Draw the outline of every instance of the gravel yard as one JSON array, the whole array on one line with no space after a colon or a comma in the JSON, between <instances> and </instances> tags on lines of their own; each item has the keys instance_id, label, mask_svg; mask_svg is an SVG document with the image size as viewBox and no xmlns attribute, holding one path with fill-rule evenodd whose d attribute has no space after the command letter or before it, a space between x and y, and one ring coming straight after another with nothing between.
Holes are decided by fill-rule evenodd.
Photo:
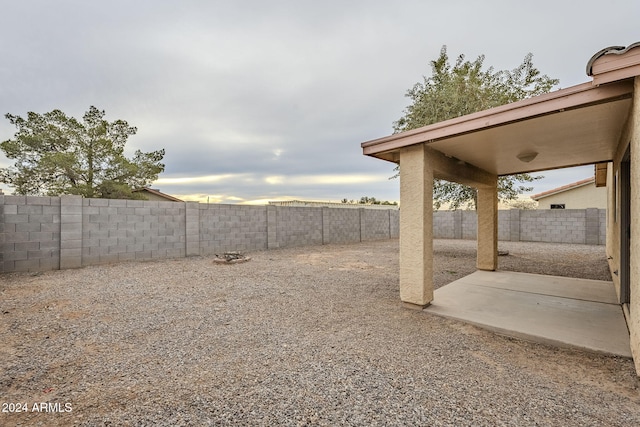
<instances>
[{"instance_id":1,"label":"gravel yard","mask_svg":"<svg viewBox=\"0 0 640 427\"><path fill-rule=\"evenodd\" d=\"M394 240L355 244L296 248L249 253L250 262L228 265L216 263L209 257L117 264L35 274L7 274L0 277L0 394L4 412L0 413L0 425L89 425L205 426L210 425L450 425L623 426L640 425L640 385L631 360L566 349L560 349L503 337L467 324L400 307L398 287L398 241ZM500 242L500 249L511 253L499 259L500 269L610 280L603 246L590 246ZM475 271L475 241L437 240L434 278L438 287Z\"/></svg>"}]
</instances>

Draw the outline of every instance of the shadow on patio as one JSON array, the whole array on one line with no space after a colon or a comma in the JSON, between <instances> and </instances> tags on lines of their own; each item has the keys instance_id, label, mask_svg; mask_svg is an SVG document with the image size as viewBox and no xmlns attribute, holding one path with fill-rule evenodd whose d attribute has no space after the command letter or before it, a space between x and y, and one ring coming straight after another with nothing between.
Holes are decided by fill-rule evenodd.
<instances>
[{"instance_id":1,"label":"shadow on patio","mask_svg":"<svg viewBox=\"0 0 640 427\"><path fill-rule=\"evenodd\" d=\"M423 311L433 314L463 321L512 337L564 347L574 347L617 356L631 357L629 334L622 309L617 302L613 282L501 271L484 271L480 270L436 290L433 302Z\"/></svg>"}]
</instances>

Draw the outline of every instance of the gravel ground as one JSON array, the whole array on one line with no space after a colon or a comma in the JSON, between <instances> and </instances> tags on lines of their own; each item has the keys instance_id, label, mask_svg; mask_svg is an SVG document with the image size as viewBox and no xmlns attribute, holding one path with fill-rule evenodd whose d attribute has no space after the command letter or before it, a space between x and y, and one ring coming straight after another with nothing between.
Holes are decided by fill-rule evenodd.
<instances>
[{"instance_id":1,"label":"gravel ground","mask_svg":"<svg viewBox=\"0 0 640 427\"><path fill-rule=\"evenodd\" d=\"M250 253L251 262L223 266L206 257L97 266L74 270L0 276L0 395L4 410L26 403L27 412L0 413L0 425L134 425L138 426L275 425L487 425L557 425L620 426L640 425L640 384L630 359L605 356L577 350L555 348L500 336L467 324L400 307L398 293L398 241L385 241L360 244L296 248ZM609 279L603 247L500 242L511 255L500 258L500 269ZM439 240L435 242L436 284L440 286L475 270L475 241ZM34 403L49 402L54 413L35 412Z\"/></svg>"}]
</instances>

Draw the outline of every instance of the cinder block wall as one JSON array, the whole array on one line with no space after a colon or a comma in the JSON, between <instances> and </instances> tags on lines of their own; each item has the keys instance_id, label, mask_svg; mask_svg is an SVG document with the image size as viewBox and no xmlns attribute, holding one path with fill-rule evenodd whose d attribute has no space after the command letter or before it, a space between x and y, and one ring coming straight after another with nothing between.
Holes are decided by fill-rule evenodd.
<instances>
[{"instance_id":1,"label":"cinder block wall","mask_svg":"<svg viewBox=\"0 0 640 427\"><path fill-rule=\"evenodd\" d=\"M569 243L585 244L586 220L586 210L565 210L557 209L555 210L531 210L521 212L521 240L527 241L540 242Z\"/></svg>"},{"instance_id":2,"label":"cinder block wall","mask_svg":"<svg viewBox=\"0 0 640 427\"><path fill-rule=\"evenodd\" d=\"M330 208L226 205L153 201L98 199L84 199L78 196L43 197L10 196L0 195L0 272L51 270L125 261L172 258L196 255L208 255L230 251L251 251L294 246L357 242L364 240L398 238L399 211Z\"/></svg>"},{"instance_id":3,"label":"cinder block wall","mask_svg":"<svg viewBox=\"0 0 640 427\"><path fill-rule=\"evenodd\" d=\"M433 234L434 238L443 239L456 239L454 226L456 222L454 216L456 211L435 211L433 214Z\"/></svg>"},{"instance_id":4,"label":"cinder block wall","mask_svg":"<svg viewBox=\"0 0 640 427\"><path fill-rule=\"evenodd\" d=\"M477 216L475 211L462 211L462 239L470 239L472 240L477 238Z\"/></svg>"},{"instance_id":5,"label":"cinder block wall","mask_svg":"<svg viewBox=\"0 0 640 427\"><path fill-rule=\"evenodd\" d=\"M360 209L346 209L322 207L323 223L323 240L325 244L336 243L345 243L359 241L361 237L360 235L361 231L361 216Z\"/></svg>"},{"instance_id":6,"label":"cinder block wall","mask_svg":"<svg viewBox=\"0 0 640 427\"><path fill-rule=\"evenodd\" d=\"M606 210L602 209L591 208L589 209L565 210L503 210L498 212L498 239L505 241L520 241L604 245L606 241ZM476 239L477 233L477 219L475 211L439 211L434 213L434 238L453 238Z\"/></svg>"},{"instance_id":7,"label":"cinder block wall","mask_svg":"<svg viewBox=\"0 0 640 427\"><path fill-rule=\"evenodd\" d=\"M0 272L27 271L42 271L133 260L163 259L196 255L209 255L226 251L248 251L297 246L355 242L378 239L399 238L399 210L352 209L311 207L220 205L156 201L85 199L77 196L41 197L0 195ZM601 209L580 210L512 210L499 212L499 240L592 244L605 244L606 211ZM439 211L434 214L434 238L476 239L477 217L474 211Z\"/></svg>"},{"instance_id":8,"label":"cinder block wall","mask_svg":"<svg viewBox=\"0 0 640 427\"><path fill-rule=\"evenodd\" d=\"M310 245L319 245L323 244L323 240L322 207L289 207L283 206L276 209L276 217L277 243L278 247L290 247Z\"/></svg>"},{"instance_id":9,"label":"cinder block wall","mask_svg":"<svg viewBox=\"0 0 640 427\"><path fill-rule=\"evenodd\" d=\"M208 255L230 251L246 251L267 249L267 211L264 206L219 205L215 204L199 204L199 227L200 255Z\"/></svg>"},{"instance_id":10,"label":"cinder block wall","mask_svg":"<svg viewBox=\"0 0 640 427\"><path fill-rule=\"evenodd\" d=\"M390 210L376 210L372 209L370 210L363 208L359 209L361 216L361 241L388 239L390 238Z\"/></svg>"},{"instance_id":11,"label":"cinder block wall","mask_svg":"<svg viewBox=\"0 0 640 427\"><path fill-rule=\"evenodd\" d=\"M73 267L125 261L185 257L186 232L185 205L181 202L102 199L80 199L82 208L80 228L82 238L81 247L82 259L81 264ZM61 197L64 205L66 197Z\"/></svg>"},{"instance_id":12,"label":"cinder block wall","mask_svg":"<svg viewBox=\"0 0 640 427\"><path fill-rule=\"evenodd\" d=\"M399 210L392 210L389 212L390 218L390 238L399 238L399 220L400 214Z\"/></svg>"},{"instance_id":13,"label":"cinder block wall","mask_svg":"<svg viewBox=\"0 0 640 427\"><path fill-rule=\"evenodd\" d=\"M60 197L33 197L0 195L0 239L0 265L2 265L2 271L45 271L59 268L60 260Z\"/></svg>"},{"instance_id":14,"label":"cinder block wall","mask_svg":"<svg viewBox=\"0 0 640 427\"><path fill-rule=\"evenodd\" d=\"M599 216L599 243L597 244L606 245L606 229L607 213L606 209L600 209L598 210Z\"/></svg>"},{"instance_id":15,"label":"cinder block wall","mask_svg":"<svg viewBox=\"0 0 640 427\"><path fill-rule=\"evenodd\" d=\"M498 240L511 240L511 210L498 210ZM519 216L513 219L515 220L519 220ZM512 210L514 211L519 213L519 210Z\"/></svg>"}]
</instances>

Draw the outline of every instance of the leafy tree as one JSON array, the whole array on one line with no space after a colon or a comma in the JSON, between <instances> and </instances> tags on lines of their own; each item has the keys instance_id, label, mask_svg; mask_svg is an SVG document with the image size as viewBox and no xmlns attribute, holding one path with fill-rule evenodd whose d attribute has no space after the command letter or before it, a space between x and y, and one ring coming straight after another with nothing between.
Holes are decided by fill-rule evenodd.
<instances>
[{"instance_id":1,"label":"leafy tree","mask_svg":"<svg viewBox=\"0 0 640 427\"><path fill-rule=\"evenodd\" d=\"M509 207L513 209L528 210L533 210L537 208L538 204L538 202L530 199L529 200L517 199L510 202L509 203Z\"/></svg>"},{"instance_id":2,"label":"leafy tree","mask_svg":"<svg viewBox=\"0 0 640 427\"><path fill-rule=\"evenodd\" d=\"M138 149L130 160L123 153L128 137L136 133L137 129L123 120L109 122L104 119L105 112L91 106L81 122L57 109L43 114L29 112L26 119L16 115L6 114L6 118L18 128L13 138L0 143L0 147L7 158L16 160L13 166L0 169L0 181L14 187L17 195L48 195L71 194L97 198L142 198L132 190L150 185L164 169L163 159L165 151L161 150L144 153Z\"/></svg>"},{"instance_id":3,"label":"leafy tree","mask_svg":"<svg viewBox=\"0 0 640 427\"><path fill-rule=\"evenodd\" d=\"M483 71L484 55L480 55L475 61L465 60L465 55L460 55L453 66L450 64L446 46L443 46L437 59L430 62L432 72L430 77L423 76L423 81L416 83L405 95L411 99L411 104L405 109L403 117L393 123L394 133L402 132L542 94L550 91L560 81L544 75L533 65L531 52L526 55L522 64L512 70L494 71L493 66ZM475 206L477 201L476 190L462 185L441 180L434 180L434 208L439 209L445 202L452 209ZM526 184L543 177L534 177L529 174L518 174L498 178L498 196L501 201L513 200L520 194L532 190Z\"/></svg>"},{"instance_id":4,"label":"leafy tree","mask_svg":"<svg viewBox=\"0 0 640 427\"><path fill-rule=\"evenodd\" d=\"M363 196L358 203L361 204L380 204L380 201L379 201L374 197Z\"/></svg>"}]
</instances>

